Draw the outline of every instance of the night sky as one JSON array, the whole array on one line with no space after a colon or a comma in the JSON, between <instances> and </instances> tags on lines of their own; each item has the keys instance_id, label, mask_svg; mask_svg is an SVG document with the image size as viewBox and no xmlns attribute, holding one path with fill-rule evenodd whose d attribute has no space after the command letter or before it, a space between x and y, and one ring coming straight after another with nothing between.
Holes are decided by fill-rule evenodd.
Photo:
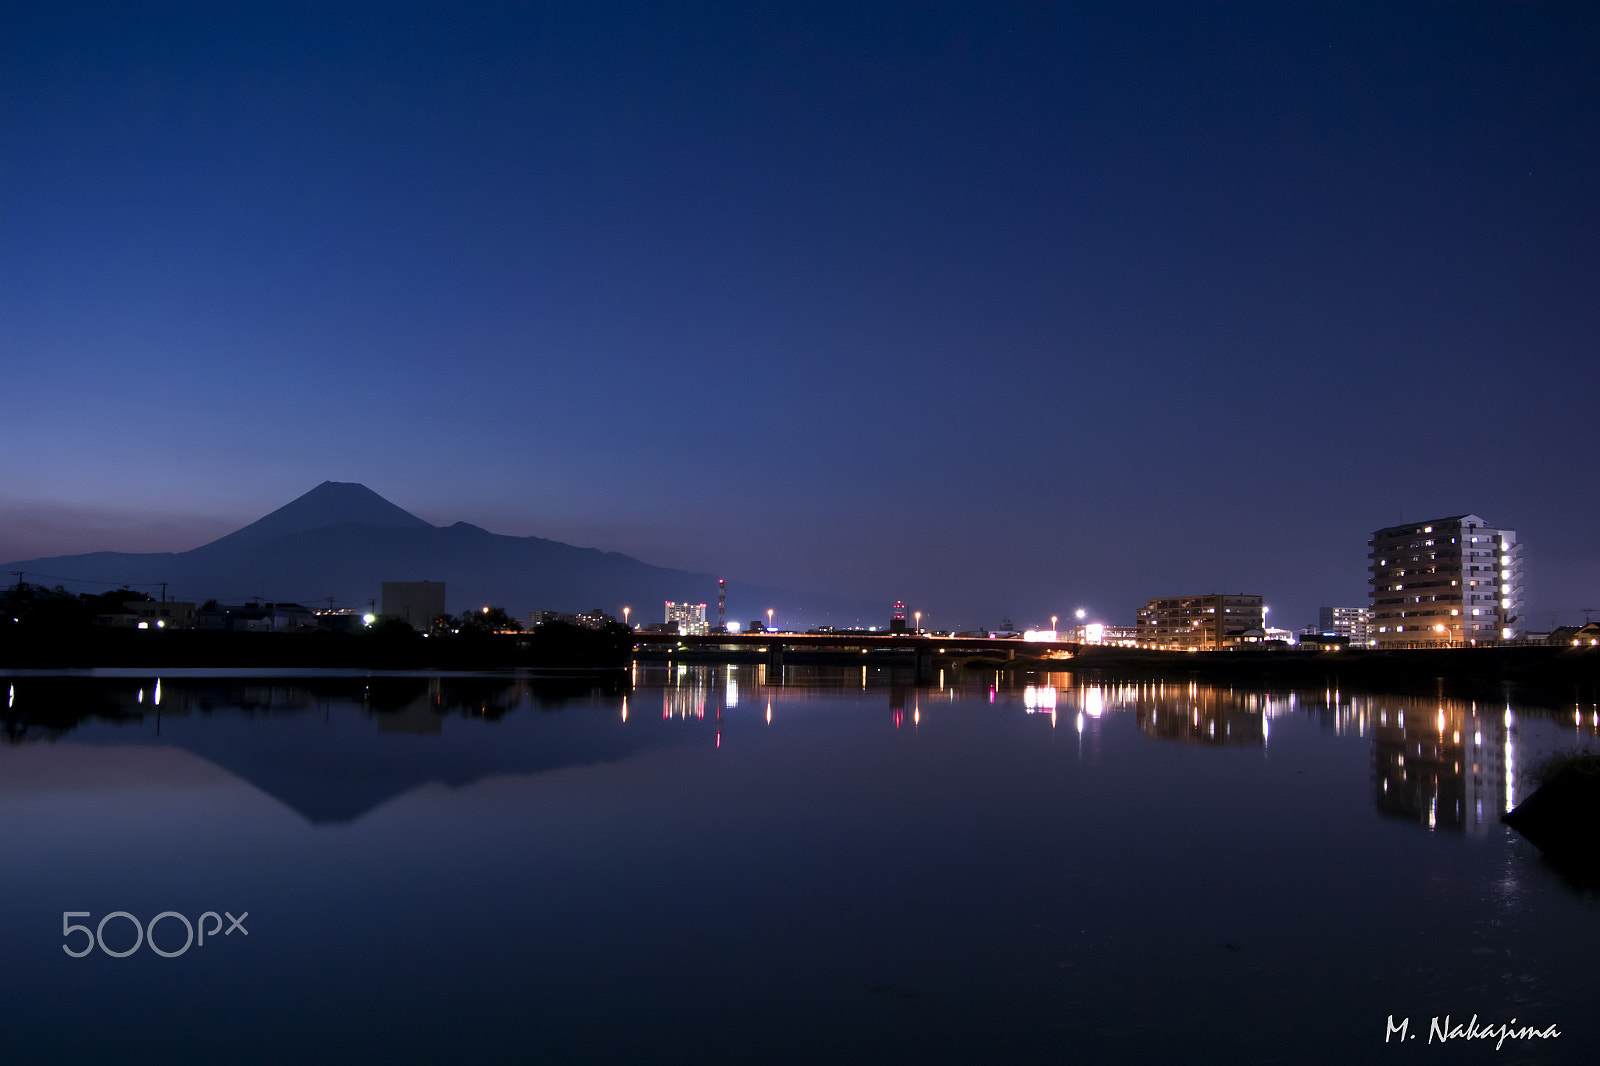
<instances>
[{"instance_id":1,"label":"night sky","mask_svg":"<svg viewBox=\"0 0 1600 1066\"><path fill-rule=\"evenodd\" d=\"M186 550L330 480L359 481L421 517L623 551L652 563L819 591L907 601L930 627L1041 623L1075 608L1127 625L1145 597L1225 590L1263 593L1277 625L1309 624L1319 604L1366 603L1366 537L1398 521L1474 512L1525 540L1530 627L1600 604L1600 496L1594 471L1600 368L1600 4L1214 4L92 5L4 3L0 29L0 560L94 550Z\"/></svg>"}]
</instances>

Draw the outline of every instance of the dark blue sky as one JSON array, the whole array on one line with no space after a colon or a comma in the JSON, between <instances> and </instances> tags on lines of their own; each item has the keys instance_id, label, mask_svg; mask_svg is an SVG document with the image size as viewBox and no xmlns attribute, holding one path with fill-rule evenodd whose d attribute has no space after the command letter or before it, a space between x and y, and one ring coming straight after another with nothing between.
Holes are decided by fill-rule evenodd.
<instances>
[{"instance_id":1,"label":"dark blue sky","mask_svg":"<svg viewBox=\"0 0 1600 1066\"><path fill-rule=\"evenodd\" d=\"M1585 4L647 5L15 5L0 8L0 558L108 548L185 550L328 480L360 481L422 517L621 550L654 563L912 603L936 624L1036 623L1079 606L1124 623L1144 597L1221 589L1261 592L1282 624L1305 624L1321 603L1364 602L1367 533L1400 520L1470 511L1519 530L1527 545L1530 621L1600 601L1600 506L1592 460L1600 381L1600 8Z\"/></svg>"}]
</instances>

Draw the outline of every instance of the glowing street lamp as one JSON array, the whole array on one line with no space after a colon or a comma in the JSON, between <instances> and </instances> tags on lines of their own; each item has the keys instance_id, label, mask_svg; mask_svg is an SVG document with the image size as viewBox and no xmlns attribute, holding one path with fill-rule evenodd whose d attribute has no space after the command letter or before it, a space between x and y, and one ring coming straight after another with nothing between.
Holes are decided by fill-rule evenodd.
<instances>
[{"instance_id":1,"label":"glowing street lamp","mask_svg":"<svg viewBox=\"0 0 1600 1066\"><path fill-rule=\"evenodd\" d=\"M920 624L921 611L914 611L915 631L921 633Z\"/></svg>"},{"instance_id":2,"label":"glowing street lamp","mask_svg":"<svg viewBox=\"0 0 1600 1066\"><path fill-rule=\"evenodd\" d=\"M772 627L774 611L773 609L767 609L768 619L768 630L771 631Z\"/></svg>"},{"instance_id":3,"label":"glowing street lamp","mask_svg":"<svg viewBox=\"0 0 1600 1066\"><path fill-rule=\"evenodd\" d=\"M623 607L624 619L624 624L628 626L628 621L629 615L631 611L631 607L625 606Z\"/></svg>"}]
</instances>

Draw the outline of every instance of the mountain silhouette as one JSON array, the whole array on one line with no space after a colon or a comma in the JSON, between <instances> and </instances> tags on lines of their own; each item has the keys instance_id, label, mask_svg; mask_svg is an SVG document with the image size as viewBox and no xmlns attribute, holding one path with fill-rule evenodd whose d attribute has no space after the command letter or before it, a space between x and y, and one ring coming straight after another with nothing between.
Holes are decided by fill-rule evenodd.
<instances>
[{"instance_id":1,"label":"mountain silhouette","mask_svg":"<svg viewBox=\"0 0 1600 1066\"><path fill-rule=\"evenodd\" d=\"M362 484L326 481L310 491L247 526L207 544L200 550L226 552L264 545L294 535L341 525L373 526L383 528L436 528L385 499Z\"/></svg>"},{"instance_id":2,"label":"mountain silhouette","mask_svg":"<svg viewBox=\"0 0 1600 1066\"><path fill-rule=\"evenodd\" d=\"M708 602L708 621L715 621L717 577L651 565L631 557L542 538L499 535L462 521L442 528L420 519L361 484L328 481L243 528L185 553L94 553L11 562L0 569L24 572L23 580L44 585L64 584L74 592L95 592L127 585L147 589L165 581L170 599L237 603L247 599L363 607L379 598L382 581L444 581L451 613L488 605L503 606L516 618L536 609L573 612L599 607L620 616L621 606L631 605L635 624L662 619L662 600ZM770 607L792 628L887 621L886 607L838 597L809 595L742 581L728 580L729 619L742 622L763 617Z\"/></svg>"}]
</instances>

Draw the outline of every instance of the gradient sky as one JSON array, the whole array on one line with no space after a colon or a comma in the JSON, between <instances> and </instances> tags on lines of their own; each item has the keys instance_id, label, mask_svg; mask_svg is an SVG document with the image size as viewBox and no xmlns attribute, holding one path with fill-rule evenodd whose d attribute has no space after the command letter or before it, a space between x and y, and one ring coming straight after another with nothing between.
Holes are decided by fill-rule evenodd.
<instances>
[{"instance_id":1,"label":"gradient sky","mask_svg":"<svg viewBox=\"0 0 1600 1066\"><path fill-rule=\"evenodd\" d=\"M422 517L618 550L657 564L910 603L932 624L1036 623L1079 606L1126 624L1145 597L1227 589L1265 594L1278 624L1305 625L1321 603L1365 603L1367 534L1402 520L1474 511L1526 541L1531 625L1600 602L1600 497L1593 472L1600 374L1600 5L1574 3L943 5L838 4L100 5L5 3L0 12L0 559L104 549L183 551L260 515L327 479L361 482Z\"/></svg>"}]
</instances>

